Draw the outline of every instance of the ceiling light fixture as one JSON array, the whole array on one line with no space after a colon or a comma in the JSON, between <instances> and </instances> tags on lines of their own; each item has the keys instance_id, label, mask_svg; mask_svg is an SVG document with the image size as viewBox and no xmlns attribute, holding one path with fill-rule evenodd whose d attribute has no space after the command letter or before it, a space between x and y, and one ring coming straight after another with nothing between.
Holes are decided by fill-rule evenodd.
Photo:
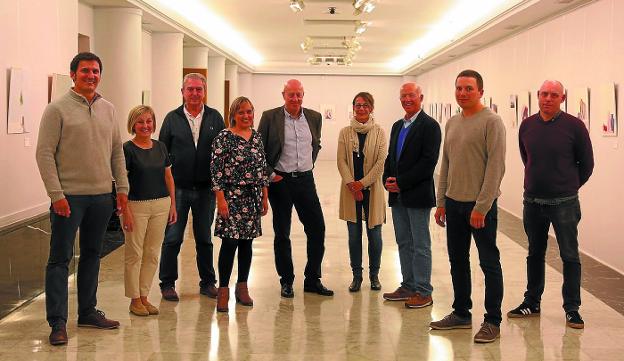
<instances>
[{"instance_id":1,"label":"ceiling light fixture","mask_svg":"<svg viewBox=\"0 0 624 361\"><path fill-rule=\"evenodd\" d=\"M229 56L235 56L238 61L256 66L262 63L263 57L247 42L245 38L228 23L208 8L205 1L197 0L142 0L168 17L195 32L209 42L214 44L225 51L233 53Z\"/></svg>"},{"instance_id":2,"label":"ceiling light fixture","mask_svg":"<svg viewBox=\"0 0 624 361\"><path fill-rule=\"evenodd\" d=\"M312 39L310 37L306 37L304 41L300 44L301 49L305 52L306 52L312 47L313 43Z\"/></svg>"},{"instance_id":3,"label":"ceiling light fixture","mask_svg":"<svg viewBox=\"0 0 624 361\"><path fill-rule=\"evenodd\" d=\"M304 1L302 0L291 0L290 3L290 7L293 12L302 12L305 7Z\"/></svg>"},{"instance_id":4,"label":"ceiling light fixture","mask_svg":"<svg viewBox=\"0 0 624 361\"><path fill-rule=\"evenodd\" d=\"M431 27L427 33L404 48L401 54L393 59L388 63L388 67L396 71L400 71L404 70L415 63L419 63L423 61L435 51L439 49L453 39L459 39L473 29L491 19L505 10L517 4L523 0L491 0L483 3L478 9L474 7L474 0L460 0L457 5L445 13L444 17Z\"/></svg>"},{"instance_id":5,"label":"ceiling light fixture","mask_svg":"<svg viewBox=\"0 0 624 361\"><path fill-rule=\"evenodd\" d=\"M360 35L366 31L369 24L370 23L360 21L356 26L355 30L355 34Z\"/></svg>"},{"instance_id":6,"label":"ceiling light fixture","mask_svg":"<svg viewBox=\"0 0 624 361\"><path fill-rule=\"evenodd\" d=\"M359 15L363 13L370 13L374 10L376 5L374 0L354 0L353 3L354 11L354 15Z\"/></svg>"}]
</instances>

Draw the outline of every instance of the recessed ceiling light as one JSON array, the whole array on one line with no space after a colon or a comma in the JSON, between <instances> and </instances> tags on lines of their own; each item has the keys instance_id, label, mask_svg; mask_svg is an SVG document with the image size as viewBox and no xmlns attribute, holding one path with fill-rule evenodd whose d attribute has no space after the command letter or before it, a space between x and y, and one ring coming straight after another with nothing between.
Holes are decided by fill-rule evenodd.
<instances>
[{"instance_id":1,"label":"recessed ceiling light","mask_svg":"<svg viewBox=\"0 0 624 361\"><path fill-rule=\"evenodd\" d=\"M303 0L291 0L290 3L290 7L293 12L302 12L305 7Z\"/></svg>"}]
</instances>

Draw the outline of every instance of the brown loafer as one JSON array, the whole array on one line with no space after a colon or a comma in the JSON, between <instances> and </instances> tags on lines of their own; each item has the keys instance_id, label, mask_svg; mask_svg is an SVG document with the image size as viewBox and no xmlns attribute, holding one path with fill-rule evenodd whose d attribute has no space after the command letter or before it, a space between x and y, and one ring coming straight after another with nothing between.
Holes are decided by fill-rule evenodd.
<instances>
[{"instance_id":1,"label":"brown loafer","mask_svg":"<svg viewBox=\"0 0 624 361\"><path fill-rule=\"evenodd\" d=\"M143 305L150 315L158 315L159 313L159 309L150 303L148 301L145 305L144 303Z\"/></svg>"},{"instance_id":2,"label":"brown loafer","mask_svg":"<svg viewBox=\"0 0 624 361\"><path fill-rule=\"evenodd\" d=\"M65 325L61 325L63 326L55 326L53 327L49 336L49 341L51 345L56 346L60 345L64 345L68 343L68 338Z\"/></svg>"},{"instance_id":3,"label":"brown loafer","mask_svg":"<svg viewBox=\"0 0 624 361\"><path fill-rule=\"evenodd\" d=\"M147 316L150 314L144 305L140 304L136 305L132 303L129 306L129 311L133 314L137 316Z\"/></svg>"}]
</instances>

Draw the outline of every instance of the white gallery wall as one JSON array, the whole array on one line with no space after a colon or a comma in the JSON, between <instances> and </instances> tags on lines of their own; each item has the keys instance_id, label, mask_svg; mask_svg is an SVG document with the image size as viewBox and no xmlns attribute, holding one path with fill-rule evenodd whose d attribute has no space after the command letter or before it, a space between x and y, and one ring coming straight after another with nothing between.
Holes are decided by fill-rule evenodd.
<instances>
[{"instance_id":1,"label":"white gallery wall","mask_svg":"<svg viewBox=\"0 0 624 361\"><path fill-rule=\"evenodd\" d=\"M321 104L334 105L335 113L332 120L323 120L321 144L322 148L317 159L326 160L336 160L338 134L341 129L349 124L348 115L348 110L352 108L353 97L360 91L367 91L372 94L375 100L374 118L384 129L388 137L393 122L405 115L399 100L399 90L402 83L402 77L378 76L341 76L319 75L265 75L253 74L251 84L251 89L244 83L240 87L241 95L249 96L255 106L255 120L258 125L263 111L283 105L284 101L281 94L285 82L289 79L294 78L298 79L303 83L305 94L303 101L303 106L320 112Z\"/></svg>"},{"instance_id":2,"label":"white gallery wall","mask_svg":"<svg viewBox=\"0 0 624 361\"><path fill-rule=\"evenodd\" d=\"M566 88L588 87L591 91L590 106L590 135L593 143L595 162L594 174L589 181L581 190L580 195L583 217L580 227L579 244L583 251L621 272L624 272L624 214L618 206L624 204L624 141L624 96L620 93L617 106L620 128L618 137L602 137L603 107L599 107L598 88L613 82L624 92L624 67L621 60L624 56L624 23L621 18L624 13L624 0L601 0L554 19L479 51L418 76L417 80L424 90L425 97L434 102L451 103L455 110L454 91L454 79L461 70L469 68L475 69L483 75L485 96L489 101L491 97L504 121L507 131L506 174L503 181L499 205L517 215L522 215L523 168L518 149L518 128L513 126L516 111L509 108L509 96L524 91L532 91L531 114L538 111L535 93L545 78L561 80Z\"/></svg>"},{"instance_id":3,"label":"white gallery wall","mask_svg":"<svg viewBox=\"0 0 624 361\"><path fill-rule=\"evenodd\" d=\"M0 123L0 165L2 172L0 179L0 187L2 198L0 205L0 227L44 212L50 205L39 175L35 160L35 149L41 114L48 102L48 77L55 73L69 75L69 63L77 51L78 15L78 5L76 0L53 0L45 1L23 0L21 1L0 1L0 85L0 111L2 115ZM7 100L8 70L12 67L21 68L24 74L23 85L24 114L28 133L24 134L7 134Z\"/></svg>"}]
</instances>

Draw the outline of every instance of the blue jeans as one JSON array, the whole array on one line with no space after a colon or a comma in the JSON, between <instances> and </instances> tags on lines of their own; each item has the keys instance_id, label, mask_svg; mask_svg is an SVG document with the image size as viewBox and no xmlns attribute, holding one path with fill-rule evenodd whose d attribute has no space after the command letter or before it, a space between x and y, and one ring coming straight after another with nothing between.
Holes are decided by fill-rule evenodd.
<instances>
[{"instance_id":1,"label":"blue jeans","mask_svg":"<svg viewBox=\"0 0 624 361\"><path fill-rule=\"evenodd\" d=\"M447 243L454 293L453 309L455 313L462 317L471 317L470 309L472 308L471 291L470 251L471 237L474 237L479 257L480 265L485 277L485 305L486 313L484 317L485 321L498 327L501 322L501 305L504 291L502 270L500 262L500 254L496 244L497 220L497 201L495 200L485 217L485 227L478 229L472 228L470 224L470 216L476 202L459 202L446 197L446 217Z\"/></svg>"},{"instance_id":2,"label":"blue jeans","mask_svg":"<svg viewBox=\"0 0 624 361\"><path fill-rule=\"evenodd\" d=\"M47 321L51 327L67 323L68 311L68 286L69 264L73 256L76 233L80 228L79 240L80 252L77 275L78 316L84 316L94 312L97 302L96 297L102 244L109 220L114 210L112 194L108 193L99 195L65 195L70 207L71 217L63 217L56 214L51 210L50 215L51 227L50 252L46 268L45 283Z\"/></svg>"},{"instance_id":3,"label":"blue jeans","mask_svg":"<svg viewBox=\"0 0 624 361\"><path fill-rule=\"evenodd\" d=\"M363 224L362 220L358 220L356 223L347 221L349 253L350 257L350 263L354 277L362 278L362 244ZM370 230L367 225L366 230L368 241L369 271L369 276L377 276L379 272L381 259L382 247L382 238L381 225L377 225Z\"/></svg>"},{"instance_id":4,"label":"blue jeans","mask_svg":"<svg viewBox=\"0 0 624 361\"><path fill-rule=\"evenodd\" d=\"M165 231L165 236L161 252L160 268L159 275L161 288L175 287L175 282L178 278L178 262L177 258L181 247L188 218L189 209L193 212L193 230L196 246L196 256L197 266L200 278L200 287L214 285L216 281L213 259L213 244L211 238L211 227L213 223L216 199L213 191L209 188L196 190L176 188L176 209L178 217L177 222L172 225L168 225Z\"/></svg>"},{"instance_id":5,"label":"blue jeans","mask_svg":"<svg viewBox=\"0 0 624 361\"><path fill-rule=\"evenodd\" d=\"M525 293L525 303L534 306L539 305L544 289L545 267L545 255L547 246L549 226L552 222L558 244L563 265L563 285L562 289L563 301L563 307L566 312L578 310L581 304L580 288L581 282L581 266L578 249L577 228L581 218L581 212L578 198L555 205L542 205L530 202L524 201L523 219L525 231L529 242L529 253L527 259L527 289Z\"/></svg>"},{"instance_id":6,"label":"blue jeans","mask_svg":"<svg viewBox=\"0 0 624 361\"><path fill-rule=\"evenodd\" d=\"M401 284L402 287L412 292L417 292L423 296L430 296L433 290L431 283L431 269L432 265L431 250L431 241L429 229L429 224L431 208L408 208L397 204L391 207L396 241L398 245L400 263L403 280Z\"/></svg>"}]
</instances>

